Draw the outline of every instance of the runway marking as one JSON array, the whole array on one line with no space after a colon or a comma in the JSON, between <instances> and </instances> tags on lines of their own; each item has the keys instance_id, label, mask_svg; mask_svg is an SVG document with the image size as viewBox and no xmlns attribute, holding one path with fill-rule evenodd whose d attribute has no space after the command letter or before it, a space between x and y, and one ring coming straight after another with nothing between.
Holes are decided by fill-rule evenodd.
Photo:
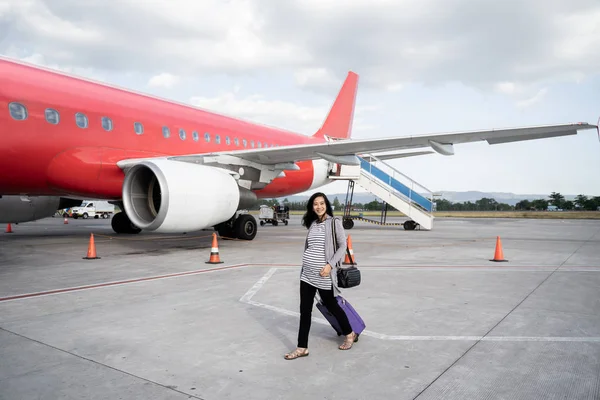
<instances>
[{"instance_id":1,"label":"runway marking","mask_svg":"<svg viewBox=\"0 0 600 400\"><path fill-rule=\"evenodd\" d=\"M104 287L122 285L146 281L171 278L217 271L238 268L247 266L249 264L239 264L237 265L225 266L177 273L139 278L88 285L38 292L31 293L11 296L0 298L0 302L8 301L27 298L58 294L75 291L86 290Z\"/></svg>"},{"instance_id":2,"label":"runway marking","mask_svg":"<svg viewBox=\"0 0 600 400\"><path fill-rule=\"evenodd\" d=\"M240 299L241 301L246 302L255 294L277 269L287 270L300 268L301 266L297 264L269 263L246 263L228 266L182 272L177 273L118 281L87 285L16 295L5 297L0 297L0 302L64 293L75 291L120 285L160 279L165 279L216 271L246 267L265 267L274 266L278 267L269 271L263 278L265 282L257 282L255 291ZM461 267L453 266L381 266L371 267L358 265L365 271L380 271L393 269L417 271L443 271L447 272L466 271L499 272L543 272L556 269L554 267L513 267L509 268L500 266L465 266ZM560 267L557 272L600 272L600 267Z\"/></svg>"},{"instance_id":3,"label":"runway marking","mask_svg":"<svg viewBox=\"0 0 600 400\"><path fill-rule=\"evenodd\" d=\"M428 271L472 271L495 272L550 272L555 270L557 266L524 266L520 267L516 266L512 267L500 266L380 266L363 266L357 263L357 267L365 271L381 271L394 269L403 270ZM600 267L586 267L580 266L570 267L562 266L556 272L600 272ZM287 270L301 268L301 265L293 264L285 264L273 263L271 264L261 263L255 264L246 264L249 266L264 267L272 265L277 266L278 269Z\"/></svg>"},{"instance_id":4,"label":"runway marking","mask_svg":"<svg viewBox=\"0 0 600 400\"><path fill-rule=\"evenodd\" d=\"M277 268L271 268L260 280L255 283L252 288L247 291L241 299L240 297L240 301L245 302L249 301L262 287L275 272L276 272Z\"/></svg>"},{"instance_id":5,"label":"runway marking","mask_svg":"<svg viewBox=\"0 0 600 400\"><path fill-rule=\"evenodd\" d=\"M600 342L600 337L552 337L520 336L441 336L397 335L390 335L378 333L368 330L364 330L360 335L388 341L475 341L498 342ZM272 268L262 277L240 298L240 302L286 315L299 318L300 314L296 312L252 300L252 298L267 282L279 268ZM329 322L323 318L311 317L312 321L323 325L330 326Z\"/></svg>"}]
</instances>

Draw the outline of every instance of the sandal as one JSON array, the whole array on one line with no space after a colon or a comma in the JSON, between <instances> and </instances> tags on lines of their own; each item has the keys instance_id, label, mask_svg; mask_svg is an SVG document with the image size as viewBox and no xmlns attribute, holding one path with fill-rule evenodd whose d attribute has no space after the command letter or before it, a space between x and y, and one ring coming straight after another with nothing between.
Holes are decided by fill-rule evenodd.
<instances>
[{"instance_id":1,"label":"sandal","mask_svg":"<svg viewBox=\"0 0 600 400\"><path fill-rule=\"evenodd\" d=\"M352 348L353 344L353 343L358 341L358 336L356 333L352 332L352 337L349 339L347 336L343 344L339 346L339 349L342 350L348 350Z\"/></svg>"},{"instance_id":2,"label":"sandal","mask_svg":"<svg viewBox=\"0 0 600 400\"><path fill-rule=\"evenodd\" d=\"M300 357L304 357L309 355L308 349L302 350L301 350L297 348L297 349L290 353L285 354L284 357L287 360L292 360Z\"/></svg>"}]
</instances>

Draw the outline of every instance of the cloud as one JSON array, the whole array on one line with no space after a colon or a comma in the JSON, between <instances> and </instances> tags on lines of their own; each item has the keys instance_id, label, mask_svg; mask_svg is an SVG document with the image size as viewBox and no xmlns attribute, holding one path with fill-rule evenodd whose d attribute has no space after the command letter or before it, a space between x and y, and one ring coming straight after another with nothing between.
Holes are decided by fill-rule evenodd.
<instances>
[{"instance_id":1,"label":"cloud","mask_svg":"<svg viewBox=\"0 0 600 400\"><path fill-rule=\"evenodd\" d=\"M329 111L330 103L317 106L304 106L291 102L276 100L269 100L258 94L244 96L239 93L241 89L237 88L233 91L222 93L215 97L208 97L194 96L188 101L193 105L206 110L264 125L289 130L311 136L322 124ZM378 126L364 123L361 115L379 109L374 105L356 106L353 128L353 132L375 129Z\"/></svg>"},{"instance_id":2,"label":"cloud","mask_svg":"<svg viewBox=\"0 0 600 400\"><path fill-rule=\"evenodd\" d=\"M363 87L373 86L393 91L415 82L427 85L443 85L449 82L458 82L487 91L497 90L498 82L510 82L534 92L551 81L581 81L600 70L600 36L596 33L600 20L600 4L595 0L547 0L542 8L537 0L521 1L515 13L515 2L475 2L468 0L448 0L442 8L435 0L415 0L356 2L337 0L243 0L190 2L186 0L156 0L151 3L127 0L111 2L68 0L20 0L3 7L2 23L6 40L0 43L0 52L5 54L9 44L44 55L48 63L109 71L132 72L156 75L166 70L181 77L211 73L242 74L286 71L294 74L298 85L311 89L326 87L342 80L349 69L360 73Z\"/></svg>"},{"instance_id":3,"label":"cloud","mask_svg":"<svg viewBox=\"0 0 600 400\"><path fill-rule=\"evenodd\" d=\"M266 28L279 40L301 43L307 48L316 67L325 67L340 77L349 67L363 74L369 83L384 87L393 83L421 82L430 85L440 85L446 82L455 81L489 90L495 82L509 81L522 82L535 82L566 76L576 71L590 74L600 70L600 54L594 50L598 44L598 35L594 33L594 24L600 23L597 16L600 6L596 1L582 0L568 3L555 0L545 2L542 8L537 1L519 2L519 10L515 13L515 2L474 2L467 0L452 0L444 3L444 8L432 0L381 1L371 4L364 3L346 7L342 1L317 2L291 1L282 2L273 0L262 2ZM578 43L572 54L557 52L558 47L573 42ZM581 27L573 29L575 23L582 23Z\"/></svg>"},{"instance_id":4,"label":"cloud","mask_svg":"<svg viewBox=\"0 0 600 400\"><path fill-rule=\"evenodd\" d=\"M225 115L231 116L266 125L312 135L322 123L328 111L327 107L310 107L288 102L276 100L268 100L260 95L253 95L242 97L235 91L221 94L215 97L205 97L195 96L190 99L190 103L196 106Z\"/></svg>"},{"instance_id":5,"label":"cloud","mask_svg":"<svg viewBox=\"0 0 600 400\"><path fill-rule=\"evenodd\" d=\"M148 86L153 87L158 87L171 88L180 82L180 78L174 75L167 73L163 73L154 76L148 81Z\"/></svg>"},{"instance_id":6,"label":"cloud","mask_svg":"<svg viewBox=\"0 0 600 400\"><path fill-rule=\"evenodd\" d=\"M94 68L87 68L75 66L63 63L55 63L48 61L48 58L42 54L38 53L33 53L26 55L19 49L13 46L10 46L5 53L8 57L16 59L21 61L27 63L59 71L81 77L102 82L106 80L102 72Z\"/></svg>"},{"instance_id":7,"label":"cloud","mask_svg":"<svg viewBox=\"0 0 600 400\"><path fill-rule=\"evenodd\" d=\"M329 91L333 89L339 89L340 80L334 76L330 71L323 67L319 67L317 68L303 68L296 71L294 75L295 76L295 80L298 86L312 89L316 89L320 91Z\"/></svg>"},{"instance_id":8,"label":"cloud","mask_svg":"<svg viewBox=\"0 0 600 400\"><path fill-rule=\"evenodd\" d=\"M262 40L261 18L254 10L252 2L243 0L190 2L185 0L158 0L151 3L145 3L133 0L120 0L111 6L99 1L82 2L77 0L25 0L15 3L6 18L9 22L8 32L11 40L16 46L29 48L46 56L52 63L64 63L81 66L92 66L108 70L131 71L154 73L167 69L176 74L195 74L199 71L227 71L235 73L251 69L297 65L305 60L305 52L291 43L283 42L267 43Z\"/></svg>"},{"instance_id":9,"label":"cloud","mask_svg":"<svg viewBox=\"0 0 600 400\"><path fill-rule=\"evenodd\" d=\"M548 91L546 88L539 90L533 97L523 100L517 102L517 106L521 108L529 107L539 102L544 98Z\"/></svg>"},{"instance_id":10,"label":"cloud","mask_svg":"<svg viewBox=\"0 0 600 400\"><path fill-rule=\"evenodd\" d=\"M495 87L496 91L500 93L507 94L512 94L516 92L517 90L516 86L514 82L500 82L495 85Z\"/></svg>"}]
</instances>

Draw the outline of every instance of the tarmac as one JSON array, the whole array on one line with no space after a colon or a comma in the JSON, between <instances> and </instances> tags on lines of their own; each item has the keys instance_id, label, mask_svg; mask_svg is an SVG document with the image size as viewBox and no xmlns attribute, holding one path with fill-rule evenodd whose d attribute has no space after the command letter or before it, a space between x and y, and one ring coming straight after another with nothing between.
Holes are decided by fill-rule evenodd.
<instances>
[{"instance_id":1,"label":"tarmac","mask_svg":"<svg viewBox=\"0 0 600 400\"><path fill-rule=\"evenodd\" d=\"M600 220L459 219L437 218L432 231L410 231L358 222L348 231L363 283L342 293L368 325L357 343L347 352L336 348L343 341L314 307L308 357L287 361L282 356L295 348L298 329L299 274L306 229L300 225L300 217L293 217L288 226L260 226L255 241L218 240L220 264L209 264L213 230L179 235L118 235L113 233L108 220L80 220L52 218L12 226L13 233L0 232L0 399L370 399L600 399ZM91 232L99 259L86 260ZM506 262L492 262L499 237Z\"/></svg>"}]
</instances>

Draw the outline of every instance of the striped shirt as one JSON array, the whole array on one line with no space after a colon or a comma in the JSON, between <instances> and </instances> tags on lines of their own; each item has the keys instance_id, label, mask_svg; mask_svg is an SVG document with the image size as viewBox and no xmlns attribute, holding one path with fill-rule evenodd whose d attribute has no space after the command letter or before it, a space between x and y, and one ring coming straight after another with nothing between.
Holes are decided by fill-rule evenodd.
<instances>
[{"instance_id":1,"label":"striped shirt","mask_svg":"<svg viewBox=\"0 0 600 400\"><path fill-rule=\"evenodd\" d=\"M308 283L317 288L328 290L332 290L332 283L330 275L324 277L320 276L321 269L326 265L325 252L325 222L314 222L311 227L308 234L308 246L304 252L302 260L301 280Z\"/></svg>"}]
</instances>

